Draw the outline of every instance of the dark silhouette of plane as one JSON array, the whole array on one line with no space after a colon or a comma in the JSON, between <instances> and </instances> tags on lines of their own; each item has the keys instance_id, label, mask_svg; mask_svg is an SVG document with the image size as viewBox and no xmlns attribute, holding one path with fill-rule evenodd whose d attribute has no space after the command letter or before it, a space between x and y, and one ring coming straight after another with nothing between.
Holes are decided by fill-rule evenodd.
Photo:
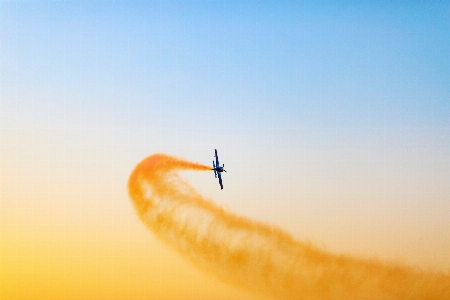
<instances>
[{"instance_id":1,"label":"dark silhouette of plane","mask_svg":"<svg viewBox=\"0 0 450 300\"><path fill-rule=\"evenodd\" d=\"M214 170L214 172L216 179L218 176L219 180L219 183L221 187L222 190L223 188L223 186L221 174L223 172L227 172L224 168L224 163L221 167L220 165L217 152L217 149L215 149L215 158L216 162L213 161L213 168L210 170Z\"/></svg>"}]
</instances>

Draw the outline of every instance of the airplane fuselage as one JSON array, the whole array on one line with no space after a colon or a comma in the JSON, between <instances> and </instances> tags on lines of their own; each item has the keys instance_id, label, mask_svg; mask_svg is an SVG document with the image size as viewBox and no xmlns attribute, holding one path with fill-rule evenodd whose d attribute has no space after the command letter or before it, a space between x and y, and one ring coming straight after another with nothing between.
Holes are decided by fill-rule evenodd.
<instances>
[{"instance_id":1,"label":"airplane fuselage","mask_svg":"<svg viewBox=\"0 0 450 300\"><path fill-rule=\"evenodd\" d=\"M218 172L224 172L224 168L219 166L217 168L216 166L213 170L217 171Z\"/></svg>"}]
</instances>

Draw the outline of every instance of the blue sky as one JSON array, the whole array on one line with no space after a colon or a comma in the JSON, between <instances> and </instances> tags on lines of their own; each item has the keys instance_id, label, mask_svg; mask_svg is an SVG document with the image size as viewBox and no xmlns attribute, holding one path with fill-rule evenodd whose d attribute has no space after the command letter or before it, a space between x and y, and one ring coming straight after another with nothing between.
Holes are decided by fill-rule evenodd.
<instances>
[{"instance_id":1,"label":"blue sky","mask_svg":"<svg viewBox=\"0 0 450 300\"><path fill-rule=\"evenodd\" d=\"M307 4L286 2L280 4L251 2L246 3L198 2L137 2L59 3L37 3L23 2L19 4L3 3L3 31L3 80L18 80L45 86L57 82L77 92L89 90L89 102L104 110L174 111L173 103L179 112L214 111L250 113L278 113L324 112L353 113L360 115L384 113L391 122L389 112L411 113L413 121L444 122L448 119L449 106L448 102L450 70L449 50L450 46L448 7L445 3L429 5L422 3L355 5ZM151 95L160 101L147 101Z\"/></svg>"},{"instance_id":2,"label":"blue sky","mask_svg":"<svg viewBox=\"0 0 450 300\"><path fill-rule=\"evenodd\" d=\"M262 2L31 2L2 3L2 106L4 122L17 122L11 112L31 112L39 121L38 111L50 123L42 126L61 127L61 120L68 122L82 113L106 126L141 129L140 135L149 130L179 141L189 136L191 146L221 136L229 143L255 142L262 148L275 137L291 131L289 141L296 140L297 128L327 139L335 137L336 131L359 131L361 136L383 134L391 128L401 128L405 134L409 128L448 128L450 117L450 54L449 6L444 2L430 4L418 2L406 3L335 4L324 2L309 4L298 2L267 3ZM126 139L125 144L136 143Z\"/></svg>"}]
</instances>

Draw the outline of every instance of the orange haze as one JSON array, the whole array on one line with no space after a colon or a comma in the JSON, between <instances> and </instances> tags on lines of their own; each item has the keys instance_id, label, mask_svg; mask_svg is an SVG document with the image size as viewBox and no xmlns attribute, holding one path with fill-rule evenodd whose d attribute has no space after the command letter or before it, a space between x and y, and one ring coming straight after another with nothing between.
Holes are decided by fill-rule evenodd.
<instances>
[{"instance_id":1,"label":"orange haze","mask_svg":"<svg viewBox=\"0 0 450 300\"><path fill-rule=\"evenodd\" d=\"M332 254L314 247L307 243L296 240L289 234L277 228L243 217L231 214L203 197L188 183L179 177L176 170L210 170L210 167L176 158L163 154L155 154L145 159L136 166L129 179L128 186L129 193L139 217L157 237L176 250L184 257L200 268L214 274L224 281L281 299L450 299L450 274L427 271L416 268L386 263L375 260L354 258L350 256Z\"/></svg>"}]
</instances>

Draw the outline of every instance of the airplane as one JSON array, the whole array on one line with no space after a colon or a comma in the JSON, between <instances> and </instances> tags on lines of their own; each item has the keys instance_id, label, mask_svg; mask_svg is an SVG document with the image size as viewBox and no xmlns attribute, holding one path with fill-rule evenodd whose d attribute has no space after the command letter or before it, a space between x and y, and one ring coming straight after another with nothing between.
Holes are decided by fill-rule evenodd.
<instances>
[{"instance_id":1,"label":"airplane","mask_svg":"<svg viewBox=\"0 0 450 300\"><path fill-rule=\"evenodd\" d=\"M220 166L218 157L217 153L217 149L215 149L215 156L216 162L215 164L213 160L213 168L210 170L214 170L215 178L219 177L219 183L221 187L222 190L223 188L221 173L223 172L227 172L224 168L224 164L221 166Z\"/></svg>"}]
</instances>

